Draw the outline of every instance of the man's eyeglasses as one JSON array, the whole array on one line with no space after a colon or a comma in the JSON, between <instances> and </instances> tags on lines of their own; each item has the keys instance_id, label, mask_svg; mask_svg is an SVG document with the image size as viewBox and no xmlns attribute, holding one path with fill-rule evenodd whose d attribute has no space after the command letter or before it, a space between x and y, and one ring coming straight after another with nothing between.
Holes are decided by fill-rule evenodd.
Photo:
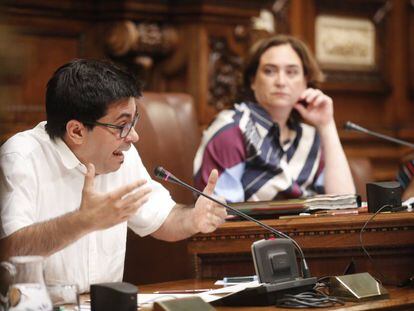
<instances>
[{"instance_id":1,"label":"man's eyeglasses","mask_svg":"<svg viewBox=\"0 0 414 311\"><path fill-rule=\"evenodd\" d=\"M124 138L128 136L132 128L135 127L136 124L138 120L138 112L137 112L134 117L132 121L133 122L127 123L124 125L116 125L107 123L97 122L99 121L91 122L84 122L84 124L91 125L105 126L106 127L116 129L120 131L120 138Z\"/></svg>"}]
</instances>

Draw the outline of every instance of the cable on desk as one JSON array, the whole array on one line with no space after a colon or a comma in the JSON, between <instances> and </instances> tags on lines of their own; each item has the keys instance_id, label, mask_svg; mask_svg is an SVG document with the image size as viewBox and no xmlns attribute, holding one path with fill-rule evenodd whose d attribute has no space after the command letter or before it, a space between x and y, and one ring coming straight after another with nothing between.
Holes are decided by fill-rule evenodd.
<instances>
[{"instance_id":1,"label":"cable on desk","mask_svg":"<svg viewBox=\"0 0 414 311\"><path fill-rule=\"evenodd\" d=\"M305 292L295 295L287 294L282 298L277 301L276 307L293 308L299 309L300 308L319 308L332 307L336 305L344 305L345 302L335 297L329 296L316 290L315 291Z\"/></svg>"},{"instance_id":2,"label":"cable on desk","mask_svg":"<svg viewBox=\"0 0 414 311\"><path fill-rule=\"evenodd\" d=\"M391 284L386 276L383 275L376 265L374 261L369 253L366 249L363 242L362 235L369 222L371 222L384 208L389 207L393 207L389 204L385 204L380 208L367 220L363 226L360 231L359 238L361 247L364 252L367 256L372 265L373 268L377 274L381 276L382 280L387 282L387 283ZM379 281L378 279L379 283L381 283L380 279Z\"/></svg>"}]
</instances>

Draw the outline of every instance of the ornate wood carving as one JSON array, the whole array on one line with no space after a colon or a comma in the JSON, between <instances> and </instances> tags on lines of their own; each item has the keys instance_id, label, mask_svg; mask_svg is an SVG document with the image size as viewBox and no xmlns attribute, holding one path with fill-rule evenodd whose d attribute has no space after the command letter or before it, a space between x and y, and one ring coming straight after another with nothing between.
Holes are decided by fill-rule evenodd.
<instances>
[{"instance_id":1,"label":"ornate wood carving","mask_svg":"<svg viewBox=\"0 0 414 311\"><path fill-rule=\"evenodd\" d=\"M239 80L241 79L242 61L241 57L231 51L228 46L226 38L222 37L210 37L210 44L209 67L209 97L208 101L209 105L213 106L217 109L220 110L227 106L231 105L234 101L237 91Z\"/></svg>"},{"instance_id":2,"label":"ornate wood carving","mask_svg":"<svg viewBox=\"0 0 414 311\"><path fill-rule=\"evenodd\" d=\"M107 36L105 42L108 54L115 59L131 61L135 64L147 69L151 68L156 60L163 58L175 50L178 44L178 34L172 27L155 23L140 23L136 24L131 21L124 21L113 24L109 27Z\"/></svg>"},{"instance_id":3,"label":"ornate wood carving","mask_svg":"<svg viewBox=\"0 0 414 311\"><path fill-rule=\"evenodd\" d=\"M290 24L289 20L290 8L290 0L276 0L273 4L271 9L275 17L275 32L281 34L279 33L283 33L287 34L290 33Z\"/></svg>"}]
</instances>

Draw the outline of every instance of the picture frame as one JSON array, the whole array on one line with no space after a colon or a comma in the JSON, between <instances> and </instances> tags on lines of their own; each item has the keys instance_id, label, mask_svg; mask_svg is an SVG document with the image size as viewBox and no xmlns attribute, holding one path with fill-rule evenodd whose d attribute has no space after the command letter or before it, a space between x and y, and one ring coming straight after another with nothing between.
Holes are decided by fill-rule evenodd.
<instances>
[{"instance_id":1,"label":"picture frame","mask_svg":"<svg viewBox=\"0 0 414 311\"><path fill-rule=\"evenodd\" d=\"M390 2L383 0L372 1L368 0L359 1L357 6L355 1L347 0L342 1L314 0L313 40L315 55L325 75L325 81L321 84L325 90L336 91L349 91L385 94L391 92L386 72L387 64L387 53L386 44L388 35Z\"/></svg>"},{"instance_id":2,"label":"picture frame","mask_svg":"<svg viewBox=\"0 0 414 311\"><path fill-rule=\"evenodd\" d=\"M326 69L350 71L354 70L367 71L371 71L376 69L375 46L375 25L370 19L364 18L347 17L321 14L315 19L315 56L321 67Z\"/></svg>"}]
</instances>

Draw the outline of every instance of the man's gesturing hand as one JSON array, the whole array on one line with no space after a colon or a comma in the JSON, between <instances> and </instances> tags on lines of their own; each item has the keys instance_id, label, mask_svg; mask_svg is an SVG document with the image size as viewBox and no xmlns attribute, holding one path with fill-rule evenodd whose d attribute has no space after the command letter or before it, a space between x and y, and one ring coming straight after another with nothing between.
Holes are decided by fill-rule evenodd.
<instances>
[{"instance_id":1,"label":"man's gesturing hand","mask_svg":"<svg viewBox=\"0 0 414 311\"><path fill-rule=\"evenodd\" d=\"M80 212L86 217L93 230L99 230L108 228L128 220L148 199L151 189L143 186L146 182L146 180L139 180L108 193L100 193L94 190L95 166L89 163L87 167L82 195L82 199L80 208Z\"/></svg>"},{"instance_id":2,"label":"man's gesturing hand","mask_svg":"<svg viewBox=\"0 0 414 311\"><path fill-rule=\"evenodd\" d=\"M220 205L202 196L200 196L196 202L194 210L193 218L196 228L196 232L208 233L213 231L220 225L225 222L225 219L227 215L226 209ZM208 195L212 196L218 179L218 172L214 169L211 173L209 177L208 182L203 192Z\"/></svg>"}]
</instances>

